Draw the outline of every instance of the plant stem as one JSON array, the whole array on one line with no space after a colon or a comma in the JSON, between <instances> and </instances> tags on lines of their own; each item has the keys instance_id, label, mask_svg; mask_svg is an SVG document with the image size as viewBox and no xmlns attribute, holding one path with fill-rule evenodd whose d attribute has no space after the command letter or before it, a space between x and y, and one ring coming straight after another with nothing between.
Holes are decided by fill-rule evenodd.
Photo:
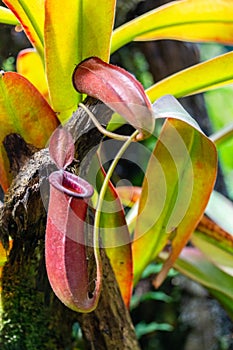
<instances>
[{"instance_id":1,"label":"plant stem","mask_svg":"<svg viewBox=\"0 0 233 350\"><path fill-rule=\"evenodd\" d=\"M121 141L126 141L130 139L130 136L121 135L114 133L111 132L102 127L98 120L97 120L93 114L84 104L80 103L79 102L79 106L80 106L83 108L90 118L99 131L104 135L110 138L115 139Z\"/></svg>"},{"instance_id":2,"label":"plant stem","mask_svg":"<svg viewBox=\"0 0 233 350\"><path fill-rule=\"evenodd\" d=\"M230 124L224 127L220 130L210 136L210 139L214 142L216 146L219 146L226 141L233 138L233 123Z\"/></svg>"},{"instance_id":3,"label":"plant stem","mask_svg":"<svg viewBox=\"0 0 233 350\"><path fill-rule=\"evenodd\" d=\"M139 132L137 129L128 139L123 145L118 152L111 164L107 172L102 186L100 192L96 208L96 211L94 225L94 234L93 232L94 238L94 247L98 247L99 243L99 227L101 214L101 210L104 199L105 194L110 180L114 170L118 162L130 144L136 137Z\"/></svg>"}]
</instances>

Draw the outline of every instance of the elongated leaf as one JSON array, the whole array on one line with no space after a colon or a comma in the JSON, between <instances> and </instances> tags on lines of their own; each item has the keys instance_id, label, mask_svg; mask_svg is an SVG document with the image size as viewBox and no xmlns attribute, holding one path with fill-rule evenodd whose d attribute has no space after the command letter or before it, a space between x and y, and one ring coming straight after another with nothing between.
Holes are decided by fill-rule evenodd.
<instances>
[{"instance_id":1,"label":"elongated leaf","mask_svg":"<svg viewBox=\"0 0 233 350\"><path fill-rule=\"evenodd\" d=\"M207 258L220 268L228 271L232 270L233 275L233 235L225 231L220 227L213 221L208 218L209 217L204 216L201 221L192 235L191 240L194 245L207 256Z\"/></svg>"},{"instance_id":2,"label":"elongated leaf","mask_svg":"<svg viewBox=\"0 0 233 350\"><path fill-rule=\"evenodd\" d=\"M160 285L165 277L169 269L172 265L187 242L203 214L215 182L217 162L216 151L214 144L200 131L182 120L179 120L183 114L183 107L179 113L176 103L173 109L173 102L168 100L168 104L165 109L166 113L159 112L162 116L171 115L168 109L175 111L173 116L179 119L167 119L160 134L154 150L148 165L143 184L142 193L139 205L139 210L135 232L135 238L133 244L133 252L135 281L137 281L146 265L151 261L155 259L158 254L167 244L170 245L170 252L169 256L156 280L156 286Z\"/></svg>"},{"instance_id":3,"label":"elongated leaf","mask_svg":"<svg viewBox=\"0 0 233 350\"><path fill-rule=\"evenodd\" d=\"M138 138L146 137L152 133L154 128L154 119L152 115L151 105L147 97L141 84L128 72L121 68L104 62L97 57L93 57L84 61L77 66L74 72L73 79L74 86L78 91L99 99L115 111L120 114L137 129L139 129L141 133Z\"/></svg>"},{"instance_id":4,"label":"elongated leaf","mask_svg":"<svg viewBox=\"0 0 233 350\"><path fill-rule=\"evenodd\" d=\"M3 0L7 7L11 10L22 25L25 31L25 32L33 46L35 47L42 59L44 55L43 42L43 38L44 16L44 0L20 0L22 1L14 0Z\"/></svg>"},{"instance_id":5,"label":"elongated leaf","mask_svg":"<svg viewBox=\"0 0 233 350\"><path fill-rule=\"evenodd\" d=\"M175 1L160 7L137 18L125 24L114 31L112 42L112 53L132 40L147 40L170 39L175 39L187 41L214 41L224 43L233 44L233 39L232 35L233 27L233 8L231 0L220 0L216 1L208 0L185 0L181 1Z\"/></svg>"},{"instance_id":6,"label":"elongated leaf","mask_svg":"<svg viewBox=\"0 0 233 350\"><path fill-rule=\"evenodd\" d=\"M12 25L16 25L20 23L19 22L12 12L8 9L4 7L0 6L0 23Z\"/></svg>"},{"instance_id":7,"label":"elongated leaf","mask_svg":"<svg viewBox=\"0 0 233 350\"><path fill-rule=\"evenodd\" d=\"M48 140L52 132L58 125L58 121L54 112L43 97L38 91L27 79L16 73L12 72L2 73L0 76L0 122L1 126L0 133L0 183L4 190L6 191L12 179L9 170L9 162L3 144L4 138L11 133L18 133L24 138L25 142L30 143L39 148L44 147Z\"/></svg>"},{"instance_id":8,"label":"elongated leaf","mask_svg":"<svg viewBox=\"0 0 233 350\"><path fill-rule=\"evenodd\" d=\"M175 261L174 267L183 274L187 276L206 287L223 305L226 309L231 317L233 317L233 297L232 290L233 278L229 275L221 270L209 261L206 258L198 249L186 247L182 252L179 258Z\"/></svg>"},{"instance_id":9,"label":"elongated leaf","mask_svg":"<svg viewBox=\"0 0 233 350\"><path fill-rule=\"evenodd\" d=\"M17 57L16 66L17 72L22 75L30 81L40 92L46 99L47 101L48 99L49 101L47 79L46 81L44 66L40 56L39 56L38 52L34 49L29 48L24 50L20 51Z\"/></svg>"},{"instance_id":10,"label":"elongated leaf","mask_svg":"<svg viewBox=\"0 0 233 350\"><path fill-rule=\"evenodd\" d=\"M132 255L129 231L125 220L125 216L120 199L119 198L117 192L111 182L109 182L107 191L104 200L104 204L102 208L100 224L101 240L102 243L110 260L114 272L124 301L128 308L132 292L133 278ZM105 175L104 169L102 167L98 173L97 182L97 188L101 187L103 183Z\"/></svg>"},{"instance_id":11,"label":"elongated leaf","mask_svg":"<svg viewBox=\"0 0 233 350\"><path fill-rule=\"evenodd\" d=\"M210 91L204 94L205 103L214 133L215 134L210 136L213 137L216 145L218 149L219 161L224 176L224 180L227 188L227 191L230 197L233 198L233 156L232 158L233 150L233 118L232 120L233 112L233 85L229 85L221 88Z\"/></svg>"},{"instance_id":12,"label":"elongated leaf","mask_svg":"<svg viewBox=\"0 0 233 350\"><path fill-rule=\"evenodd\" d=\"M156 99L166 94L170 94L178 98L181 97L206 91L221 86L233 83L233 52L230 52L196 65L181 71L166 78L155 84L146 91L148 96L152 102L156 100Z\"/></svg>"},{"instance_id":13,"label":"elongated leaf","mask_svg":"<svg viewBox=\"0 0 233 350\"><path fill-rule=\"evenodd\" d=\"M57 0L46 0L45 5L45 48L46 68L51 99L54 110L60 113L59 117L61 121L67 119L76 108L79 101L81 100L81 96L77 95L72 85L72 74L75 66L84 59L90 56L96 55L107 61L109 60L110 41L114 17L115 0L106 1L102 0L99 1L95 0L76 1L70 0L65 1Z\"/></svg>"}]
</instances>

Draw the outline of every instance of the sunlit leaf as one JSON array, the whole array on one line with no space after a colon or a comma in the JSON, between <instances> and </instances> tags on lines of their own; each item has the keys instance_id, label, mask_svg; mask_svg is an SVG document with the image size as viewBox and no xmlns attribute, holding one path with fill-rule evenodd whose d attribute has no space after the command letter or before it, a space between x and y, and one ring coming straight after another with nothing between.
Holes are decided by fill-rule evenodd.
<instances>
[{"instance_id":1,"label":"sunlit leaf","mask_svg":"<svg viewBox=\"0 0 233 350\"><path fill-rule=\"evenodd\" d=\"M8 9L4 7L0 6L0 23L4 24L15 25L19 24L19 22L12 12Z\"/></svg>"},{"instance_id":2,"label":"sunlit leaf","mask_svg":"<svg viewBox=\"0 0 233 350\"><path fill-rule=\"evenodd\" d=\"M58 125L58 121L54 112L46 101L36 88L25 78L18 74L13 72L3 72L0 76L0 122L1 126L0 133L0 183L4 190L6 191L12 179L12 178L9 172L9 162L2 141L3 143L4 138L11 133L18 133L24 138L25 142L32 144L40 149L45 146L52 132Z\"/></svg>"},{"instance_id":3,"label":"sunlit leaf","mask_svg":"<svg viewBox=\"0 0 233 350\"><path fill-rule=\"evenodd\" d=\"M45 5L45 52L46 66L51 102L55 111L60 113L59 116L61 122L68 118L77 107L77 103L81 101L81 96L77 94L72 84L72 76L75 66L84 59L94 55L108 61L110 41L114 17L115 0L105 1L106 0L95 1L91 0L81 1L75 1L69 0L65 1L51 0L46 0Z\"/></svg>"},{"instance_id":4,"label":"sunlit leaf","mask_svg":"<svg viewBox=\"0 0 233 350\"><path fill-rule=\"evenodd\" d=\"M229 127L233 125L233 85L232 85L209 91L204 95L205 102L213 130L218 133L221 132L222 128ZM218 147L219 155L219 159L227 188L229 196L233 199L233 156L232 158L233 150L233 139L232 134L226 141L227 133L226 136L223 140L222 138L222 143Z\"/></svg>"},{"instance_id":5,"label":"sunlit leaf","mask_svg":"<svg viewBox=\"0 0 233 350\"><path fill-rule=\"evenodd\" d=\"M143 270L148 263L154 260L161 250L167 245L169 245L170 252L169 256L156 280L156 286L160 285L172 265L187 242L202 216L215 182L217 161L216 156L216 150L214 145L201 131L190 124L190 116L186 123L182 120L184 116L183 108L178 111L177 102L174 107L172 100L168 99L168 105L164 104L164 115L160 108L157 117L161 116L171 116L172 111L175 110L173 116L180 119L167 119L163 127L148 165L143 184L142 194L139 205L139 210L135 232L135 238L133 244L133 251L135 282L138 280ZM156 108L154 111L156 116Z\"/></svg>"},{"instance_id":6,"label":"sunlit leaf","mask_svg":"<svg viewBox=\"0 0 233 350\"><path fill-rule=\"evenodd\" d=\"M19 73L29 80L40 92L48 101L49 96L48 95L48 90L47 79L46 81L44 66L40 56L39 55L35 49L30 48L20 51L17 57L16 66L17 72Z\"/></svg>"},{"instance_id":7,"label":"sunlit leaf","mask_svg":"<svg viewBox=\"0 0 233 350\"><path fill-rule=\"evenodd\" d=\"M110 181L105 197L101 213L100 226L100 232L102 245L103 245L109 258L121 291L122 296L125 303L128 307L131 296L133 280L132 265L132 256L129 231L125 220L125 216L123 208L116 191L111 182ZM104 180L105 172L103 168L101 167L97 174L96 183L97 189L100 190ZM95 160L92 161L92 166L94 166L94 162L96 161L95 166L99 170L99 163Z\"/></svg>"},{"instance_id":8,"label":"sunlit leaf","mask_svg":"<svg viewBox=\"0 0 233 350\"><path fill-rule=\"evenodd\" d=\"M176 97L181 97L209 90L220 86L229 84L233 83L233 52L230 52L209 60L203 63L198 64L174 74L166 78L155 84L148 89L146 91L151 101L155 101L156 99L166 94L170 94Z\"/></svg>"},{"instance_id":9,"label":"sunlit leaf","mask_svg":"<svg viewBox=\"0 0 233 350\"><path fill-rule=\"evenodd\" d=\"M206 287L225 307L231 317L233 317L233 297L232 290L233 278L229 275L221 270L209 261L207 259L204 254L195 248L186 247L182 252L179 258L175 261L174 267L183 274Z\"/></svg>"},{"instance_id":10,"label":"sunlit leaf","mask_svg":"<svg viewBox=\"0 0 233 350\"><path fill-rule=\"evenodd\" d=\"M138 139L148 136L153 132L155 120L152 115L152 110L151 105L147 97L141 84L127 71L117 66L105 62L96 57L92 57L80 63L76 68L73 75L73 83L77 91L99 99L112 109L123 116L131 125L140 130L140 134L138 135Z\"/></svg>"},{"instance_id":11,"label":"sunlit leaf","mask_svg":"<svg viewBox=\"0 0 233 350\"><path fill-rule=\"evenodd\" d=\"M231 201L220 193L213 191L212 193L205 212L212 220L226 231L233 235L233 205L232 201Z\"/></svg>"},{"instance_id":12,"label":"sunlit leaf","mask_svg":"<svg viewBox=\"0 0 233 350\"><path fill-rule=\"evenodd\" d=\"M145 14L121 26L114 31L112 42L112 52L133 40L146 40L173 39L202 42L211 41L232 44L233 40L232 34L233 32L233 10L232 1L226 0L220 0L216 1L208 0L184 0L182 1L175 1L160 7Z\"/></svg>"},{"instance_id":13,"label":"sunlit leaf","mask_svg":"<svg viewBox=\"0 0 233 350\"><path fill-rule=\"evenodd\" d=\"M44 55L43 46L43 38L44 16L44 0L20 0L22 1L14 0L3 0L7 7L11 10L22 25L24 29L26 34L34 47L35 47L42 59Z\"/></svg>"}]
</instances>

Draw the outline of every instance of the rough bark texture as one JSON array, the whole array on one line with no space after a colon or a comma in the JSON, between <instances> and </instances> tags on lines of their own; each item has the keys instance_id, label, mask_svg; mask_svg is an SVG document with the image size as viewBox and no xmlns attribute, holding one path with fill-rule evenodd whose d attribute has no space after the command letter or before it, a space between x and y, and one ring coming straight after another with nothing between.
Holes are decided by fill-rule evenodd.
<instances>
[{"instance_id":1,"label":"rough bark texture","mask_svg":"<svg viewBox=\"0 0 233 350\"><path fill-rule=\"evenodd\" d=\"M18 135L9 135L5 140L5 146L12 163L12 171L17 172L21 168L6 196L4 205L0 210L0 237L7 247L9 236L13 238L13 246L3 270L2 283L3 325L0 341L1 349L39 350L44 349L72 349L72 326L78 320L81 325L84 337L87 341L87 349L138 349L137 341L128 311L124 305L109 262L103 250L102 255L104 266L104 275L102 292L98 308L90 314L78 314L69 310L54 295L50 287L45 270L44 251L44 238L46 222L46 208L49 191L47 177L54 167L50 159L47 148L37 152L29 145L26 145ZM91 151L100 141L102 137L81 109L74 114L67 126L76 141L76 161L71 165L70 171L78 171L78 166L89 151L90 153L86 160L86 167L91 156ZM92 99L88 99L88 106L105 126L111 115L110 109ZM22 152L18 152L16 145L20 146Z\"/></svg>"}]
</instances>

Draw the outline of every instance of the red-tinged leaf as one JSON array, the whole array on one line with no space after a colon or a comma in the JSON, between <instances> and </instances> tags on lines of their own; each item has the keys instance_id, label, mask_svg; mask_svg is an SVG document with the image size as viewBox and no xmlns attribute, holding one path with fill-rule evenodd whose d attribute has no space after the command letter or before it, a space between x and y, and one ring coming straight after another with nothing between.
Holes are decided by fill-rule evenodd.
<instances>
[{"instance_id":1,"label":"red-tinged leaf","mask_svg":"<svg viewBox=\"0 0 233 350\"><path fill-rule=\"evenodd\" d=\"M130 207L134 205L139 199L141 195L141 191L142 191L141 187L135 186L120 186L116 188L117 193L122 203L126 206Z\"/></svg>"},{"instance_id":2,"label":"red-tinged leaf","mask_svg":"<svg viewBox=\"0 0 233 350\"><path fill-rule=\"evenodd\" d=\"M57 167L61 169L65 169L73 160L74 156L74 141L70 133L66 130L62 128L57 128L52 135L50 140L49 147L50 156L53 160Z\"/></svg>"},{"instance_id":3,"label":"red-tinged leaf","mask_svg":"<svg viewBox=\"0 0 233 350\"><path fill-rule=\"evenodd\" d=\"M71 79L74 67L85 58L95 55L107 61L109 60L110 42L114 20L115 0L92 0L78 1L68 0L64 1L52 0L46 0L45 5L45 62L51 101L53 109L59 113L59 119L63 122L68 119L77 106L83 97L74 90Z\"/></svg>"},{"instance_id":4,"label":"red-tinged leaf","mask_svg":"<svg viewBox=\"0 0 233 350\"><path fill-rule=\"evenodd\" d=\"M80 63L76 68L73 75L73 82L74 86L80 93L84 93L100 100L112 109L123 116L125 119L137 129L139 129L141 133L138 139L148 136L153 132L154 126L154 120L150 103L141 84L128 72L121 68L107 63L96 57L92 57Z\"/></svg>"},{"instance_id":5,"label":"red-tinged leaf","mask_svg":"<svg viewBox=\"0 0 233 350\"><path fill-rule=\"evenodd\" d=\"M66 306L75 311L80 312L91 312L97 305L100 293L101 283L101 264L97 254L95 255L96 261L96 284L94 290L90 290L91 283L89 283L87 257L85 243L85 223L88 204L88 199L93 195L93 188L89 183L73 174L60 170L51 174L49 179L51 184L50 189L50 196L46 231L45 250L46 267L49 280L54 292L57 296Z\"/></svg>"},{"instance_id":6,"label":"red-tinged leaf","mask_svg":"<svg viewBox=\"0 0 233 350\"><path fill-rule=\"evenodd\" d=\"M130 236L125 218L125 214L120 200L117 194L115 187L109 182L101 212L100 225L100 235L102 244L104 247L109 258L119 286L123 299L127 307L129 307L130 297L131 299L133 281L132 264L132 256ZM101 167L97 174L96 183L98 191L101 187L105 177L105 170ZM95 166L99 168L98 161ZM91 165L93 166L94 159Z\"/></svg>"},{"instance_id":7,"label":"red-tinged leaf","mask_svg":"<svg viewBox=\"0 0 233 350\"><path fill-rule=\"evenodd\" d=\"M3 144L4 138L11 133L18 133L24 138L25 142L32 144L39 148L43 148L46 144L51 134L58 125L59 123L54 112L46 101L36 88L25 78L18 74L13 72L2 73L0 76L0 123L1 127L0 132L0 183L5 192L10 185L12 178L10 172L8 159Z\"/></svg>"},{"instance_id":8,"label":"red-tinged leaf","mask_svg":"<svg viewBox=\"0 0 233 350\"><path fill-rule=\"evenodd\" d=\"M43 62L42 62L41 58L36 50L31 48L29 48L24 50L20 51L17 57L16 66L17 72L22 75L30 81L40 92L44 97L45 99L49 101L48 88Z\"/></svg>"},{"instance_id":9,"label":"red-tinged leaf","mask_svg":"<svg viewBox=\"0 0 233 350\"><path fill-rule=\"evenodd\" d=\"M44 45L43 40L44 18L44 4L45 0L20 0L22 1L16 0L2 0L6 5L13 13L22 25L25 31L25 32L33 46L35 47L42 59L44 55L44 51L43 47Z\"/></svg>"},{"instance_id":10,"label":"red-tinged leaf","mask_svg":"<svg viewBox=\"0 0 233 350\"><path fill-rule=\"evenodd\" d=\"M153 261L164 248L168 244L171 250L169 256L156 280L156 286L160 285L165 277L169 269L172 265L187 242L203 214L215 182L217 163L216 149L214 145L200 130L193 127L193 123L189 124L190 120L184 123L184 113L183 108L179 111L176 103L174 107L170 100L170 111L175 110L173 117L176 117L180 119L167 119L160 134L147 168L143 184L135 233L135 238L133 244L133 252L135 281L137 281L146 265L151 261ZM163 117L172 115L169 111L169 105L167 105L163 114L161 109L156 117L160 117L160 112Z\"/></svg>"}]
</instances>

